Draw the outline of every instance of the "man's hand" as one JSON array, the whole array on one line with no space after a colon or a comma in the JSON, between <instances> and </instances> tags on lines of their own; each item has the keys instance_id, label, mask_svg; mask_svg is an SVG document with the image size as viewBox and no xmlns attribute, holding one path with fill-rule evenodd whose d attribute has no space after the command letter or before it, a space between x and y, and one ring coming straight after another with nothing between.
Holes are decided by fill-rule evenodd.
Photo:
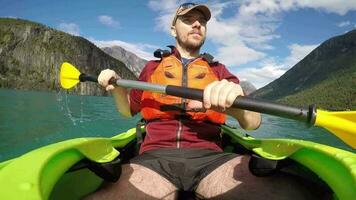
<instances>
[{"instance_id":1,"label":"man's hand","mask_svg":"<svg viewBox=\"0 0 356 200\"><path fill-rule=\"evenodd\" d=\"M204 108L209 109L214 108L218 110L219 111L224 111L228 108L231 107L235 99L239 96L244 96L243 91L240 85L232 82L230 82L225 79L223 79L223 80L210 83L204 90Z\"/></svg>"},{"instance_id":2,"label":"man's hand","mask_svg":"<svg viewBox=\"0 0 356 200\"><path fill-rule=\"evenodd\" d=\"M117 110L124 116L127 117L131 117L130 104L130 100L128 91L125 88L117 86L115 88L113 84L109 84L110 79L120 79L120 78L117 73L110 69L106 69L102 71L101 71L98 77L98 83L106 89L106 91L110 91L114 97Z\"/></svg>"},{"instance_id":3,"label":"man's hand","mask_svg":"<svg viewBox=\"0 0 356 200\"><path fill-rule=\"evenodd\" d=\"M113 85L109 84L109 81L112 79L120 79L116 72L110 69L106 69L101 71L98 77L98 83L106 89L106 91L109 91L114 89L115 87Z\"/></svg>"},{"instance_id":4,"label":"man's hand","mask_svg":"<svg viewBox=\"0 0 356 200\"><path fill-rule=\"evenodd\" d=\"M250 130L256 129L260 126L261 122L261 116L259 113L235 108L230 108L237 97L240 96L244 96L243 90L240 85L232 82L229 82L225 79L220 81L216 81L210 84L205 88L204 93L204 107L207 109L213 109L220 112L224 112L233 117L237 119L240 125L243 129ZM228 108L231 109L226 110Z\"/></svg>"},{"instance_id":5,"label":"man's hand","mask_svg":"<svg viewBox=\"0 0 356 200\"><path fill-rule=\"evenodd\" d=\"M187 110L212 109L214 109L220 112L224 112L227 108L231 107L232 103L233 103L237 96L243 96L242 88L239 85L232 82L229 82L225 79L221 81L216 81L210 84L205 88L204 93L204 109L203 107L203 103L199 101L195 100L187 100Z\"/></svg>"}]
</instances>

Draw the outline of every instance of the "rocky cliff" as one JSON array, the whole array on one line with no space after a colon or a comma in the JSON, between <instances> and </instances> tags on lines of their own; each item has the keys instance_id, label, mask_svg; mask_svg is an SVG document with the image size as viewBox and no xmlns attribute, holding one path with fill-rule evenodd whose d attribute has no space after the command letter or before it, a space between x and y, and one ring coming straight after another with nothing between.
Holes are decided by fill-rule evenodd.
<instances>
[{"instance_id":1,"label":"rocky cliff","mask_svg":"<svg viewBox=\"0 0 356 200\"><path fill-rule=\"evenodd\" d=\"M140 73L144 67L147 62L147 60L141 58L119 46L113 46L111 47L106 47L102 48L103 51L109 55L123 62L127 67L131 71L138 77Z\"/></svg>"},{"instance_id":2,"label":"rocky cliff","mask_svg":"<svg viewBox=\"0 0 356 200\"><path fill-rule=\"evenodd\" d=\"M48 91L59 90L58 76L60 66L64 61L69 62L76 66L80 71L87 74L98 75L101 70L107 68L112 68L122 77L128 79L136 79L136 76L126 67L124 63L111 57L84 38L70 35L43 25L25 20L4 18L0 18L0 87L27 90L43 90ZM70 92L72 93L90 95L102 95L107 93L96 84L84 83L79 85Z\"/></svg>"},{"instance_id":3,"label":"rocky cliff","mask_svg":"<svg viewBox=\"0 0 356 200\"><path fill-rule=\"evenodd\" d=\"M299 105L316 104L323 108L339 110L352 109L356 109L356 29L345 34L330 39L324 42L318 47L279 78L262 88L253 93L253 96Z\"/></svg>"},{"instance_id":4,"label":"rocky cliff","mask_svg":"<svg viewBox=\"0 0 356 200\"><path fill-rule=\"evenodd\" d=\"M247 81L241 81L240 83L240 87L241 86L243 90L245 95L249 95L257 90L256 89L256 88L251 82Z\"/></svg>"}]
</instances>

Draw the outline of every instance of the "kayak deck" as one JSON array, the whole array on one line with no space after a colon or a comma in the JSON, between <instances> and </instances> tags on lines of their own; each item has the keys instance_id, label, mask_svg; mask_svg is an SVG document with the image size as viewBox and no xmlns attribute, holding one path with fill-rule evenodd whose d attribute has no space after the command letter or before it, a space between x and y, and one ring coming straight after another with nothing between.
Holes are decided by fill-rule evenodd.
<instances>
[{"instance_id":1,"label":"kayak deck","mask_svg":"<svg viewBox=\"0 0 356 200\"><path fill-rule=\"evenodd\" d=\"M103 173L91 169L101 165L95 163L111 163L115 167L125 162L134 155L136 129L131 129L126 132L110 138L80 138L66 141L46 146L30 152L14 159L0 163L0 186L3 192L0 193L0 199L78 199L96 190L104 180L97 175ZM224 150L237 153L255 155L264 159L278 162L280 166L286 163L290 166L285 169L295 168L294 173L315 183L332 191L336 199L351 199L356 196L356 154L347 151L307 141L287 139L257 139L241 134L238 130L223 126L225 138ZM104 170L103 177L109 173ZM89 163L94 163L94 167Z\"/></svg>"},{"instance_id":2,"label":"kayak deck","mask_svg":"<svg viewBox=\"0 0 356 200\"><path fill-rule=\"evenodd\" d=\"M338 199L353 199L356 195L356 154L347 151L324 145L308 141L289 139L257 139L247 136L241 134L228 127L224 126L224 133L229 135L232 139L232 143L236 143L240 144L258 155L271 160L278 160L289 159L298 163L311 173L315 174L318 177L332 189Z\"/></svg>"}]
</instances>

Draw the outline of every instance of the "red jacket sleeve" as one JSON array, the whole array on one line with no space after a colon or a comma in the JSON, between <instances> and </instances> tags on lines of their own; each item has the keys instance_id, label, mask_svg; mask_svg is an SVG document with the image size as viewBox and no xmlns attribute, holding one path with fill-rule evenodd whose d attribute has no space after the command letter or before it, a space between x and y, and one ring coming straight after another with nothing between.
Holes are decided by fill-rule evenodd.
<instances>
[{"instance_id":1,"label":"red jacket sleeve","mask_svg":"<svg viewBox=\"0 0 356 200\"><path fill-rule=\"evenodd\" d=\"M239 80L236 76L229 72L227 68L223 64L219 63L217 65L212 68L216 74L218 76L219 80L225 79L229 81L233 82L237 84L239 84L240 81Z\"/></svg>"}]
</instances>

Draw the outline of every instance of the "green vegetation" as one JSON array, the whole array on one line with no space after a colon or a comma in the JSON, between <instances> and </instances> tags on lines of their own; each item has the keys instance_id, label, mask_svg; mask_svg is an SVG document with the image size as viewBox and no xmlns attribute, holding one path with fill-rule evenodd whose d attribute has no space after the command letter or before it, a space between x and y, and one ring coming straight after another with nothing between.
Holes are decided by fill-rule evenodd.
<instances>
[{"instance_id":1,"label":"green vegetation","mask_svg":"<svg viewBox=\"0 0 356 200\"><path fill-rule=\"evenodd\" d=\"M356 110L356 33L356 29L343 35L332 38L326 41L308 55L279 78L251 95L267 99L281 101L290 104L302 105L315 104L322 108L328 109L345 110L349 109Z\"/></svg>"},{"instance_id":2,"label":"green vegetation","mask_svg":"<svg viewBox=\"0 0 356 200\"><path fill-rule=\"evenodd\" d=\"M317 104L321 108L331 110L343 110L347 109L352 110L356 110L356 67L349 70L345 71L335 74L330 78L321 82L313 87L307 89L292 95L289 95L278 100L278 101L294 105L300 105L300 106L312 104Z\"/></svg>"},{"instance_id":3,"label":"green vegetation","mask_svg":"<svg viewBox=\"0 0 356 200\"><path fill-rule=\"evenodd\" d=\"M129 79L136 79L135 75L120 61L115 59L108 55L84 38L70 35L43 25L25 20L6 18L0 18L0 87L11 88L25 90L47 90L51 91L60 89L57 79L60 65L65 61L70 62L77 66L80 70L89 74L98 74L102 69L111 68L118 72L121 77ZM102 95L106 93L95 84L86 84L76 88L71 92L76 93L92 95Z\"/></svg>"}]
</instances>

